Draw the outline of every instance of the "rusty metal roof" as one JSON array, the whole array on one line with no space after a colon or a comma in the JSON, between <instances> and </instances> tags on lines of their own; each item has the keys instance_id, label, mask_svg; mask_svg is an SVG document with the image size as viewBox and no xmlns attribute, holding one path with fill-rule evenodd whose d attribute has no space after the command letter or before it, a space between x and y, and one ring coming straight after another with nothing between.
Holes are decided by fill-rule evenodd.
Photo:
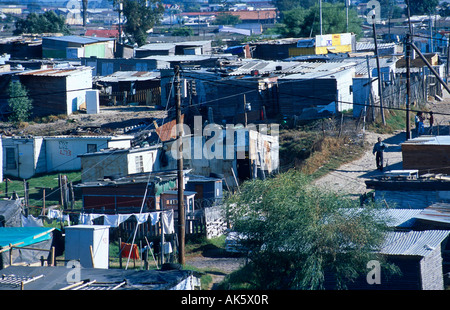
<instances>
[{"instance_id":1,"label":"rusty metal roof","mask_svg":"<svg viewBox=\"0 0 450 310\"><path fill-rule=\"evenodd\" d=\"M54 68L50 69L42 69L26 71L22 73L17 74L19 75L26 76L38 76L59 77L63 77L67 76L88 70L92 70L92 68L84 66L80 66L80 67L61 69Z\"/></svg>"}]
</instances>

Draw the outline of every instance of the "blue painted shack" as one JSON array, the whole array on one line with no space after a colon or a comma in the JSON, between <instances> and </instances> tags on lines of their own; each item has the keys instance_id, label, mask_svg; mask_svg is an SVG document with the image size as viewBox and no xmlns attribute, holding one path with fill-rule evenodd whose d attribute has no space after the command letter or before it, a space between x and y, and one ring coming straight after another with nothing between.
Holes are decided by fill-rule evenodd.
<instances>
[{"instance_id":1,"label":"blue painted shack","mask_svg":"<svg viewBox=\"0 0 450 310\"><path fill-rule=\"evenodd\" d=\"M211 206L216 202L220 201L223 197L223 187L222 179L215 177L209 177L198 175L188 175L188 179L187 183L185 187L187 191L191 191L196 192L195 200L198 205L200 203L202 207L206 207Z\"/></svg>"}]
</instances>

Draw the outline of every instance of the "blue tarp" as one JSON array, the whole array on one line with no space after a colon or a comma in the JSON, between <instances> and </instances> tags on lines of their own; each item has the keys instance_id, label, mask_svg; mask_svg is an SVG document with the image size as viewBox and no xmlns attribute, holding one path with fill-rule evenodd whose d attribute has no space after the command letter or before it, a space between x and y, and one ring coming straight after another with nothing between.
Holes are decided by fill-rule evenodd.
<instances>
[{"instance_id":1,"label":"blue tarp","mask_svg":"<svg viewBox=\"0 0 450 310\"><path fill-rule=\"evenodd\" d=\"M0 248L7 247L11 244L19 244L16 246L22 247L27 246L43 241L53 238L51 233L55 228L43 227L0 227Z\"/></svg>"}]
</instances>

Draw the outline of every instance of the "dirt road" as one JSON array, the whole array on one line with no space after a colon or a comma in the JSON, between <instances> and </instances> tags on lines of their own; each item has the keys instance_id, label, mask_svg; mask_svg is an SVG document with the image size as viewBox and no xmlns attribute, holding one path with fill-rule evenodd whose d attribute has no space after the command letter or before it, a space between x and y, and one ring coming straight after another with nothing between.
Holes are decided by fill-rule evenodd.
<instances>
[{"instance_id":1,"label":"dirt road","mask_svg":"<svg viewBox=\"0 0 450 310\"><path fill-rule=\"evenodd\" d=\"M334 171L317 180L316 185L334 189L337 192L343 193L356 198L367 191L365 184L366 180L378 175L382 175L382 172L376 170L375 156L370 148L361 158L350 163L343 165ZM384 161L385 171L403 169L402 162L401 143L406 140L406 136L405 131L398 131L391 135L381 135L371 132L366 132L364 140L372 146L376 143L378 137L381 137L383 141L388 146L384 154ZM433 134L444 135L449 135L450 107L450 94L444 94L444 101L440 102L435 101L428 103L427 110L435 113L434 118L435 118ZM428 120L426 120L425 127L428 127ZM415 128L412 122L411 131Z\"/></svg>"},{"instance_id":2,"label":"dirt road","mask_svg":"<svg viewBox=\"0 0 450 310\"><path fill-rule=\"evenodd\" d=\"M350 163L345 164L316 181L315 185L334 189L334 191L348 195L357 197L367 191L365 183L366 180L375 176L384 174L376 169L375 156L370 148L361 158ZM365 139L369 145L374 145L379 137L387 144L387 148L384 153L384 161L385 171L402 169L402 156L400 143L404 142L406 137L404 132L397 132L392 135L382 135L371 132L366 132Z\"/></svg>"}]
</instances>

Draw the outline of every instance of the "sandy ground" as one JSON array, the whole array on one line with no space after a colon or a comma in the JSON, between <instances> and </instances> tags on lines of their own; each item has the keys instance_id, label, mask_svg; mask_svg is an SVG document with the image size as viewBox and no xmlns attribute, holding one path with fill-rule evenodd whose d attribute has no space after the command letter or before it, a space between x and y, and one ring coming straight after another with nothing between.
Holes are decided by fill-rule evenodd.
<instances>
[{"instance_id":1,"label":"sandy ground","mask_svg":"<svg viewBox=\"0 0 450 310\"><path fill-rule=\"evenodd\" d=\"M166 111L157 110L153 107L140 106L136 107L126 106L122 106L106 107L102 106L99 114L87 114L82 112L70 115L65 118L60 118L48 123L31 121L20 128L14 128L11 124L6 122L0 123L0 133L6 135L11 135L28 136L26 135L41 136L79 134L107 135L120 134L126 134L128 130L140 125L154 128L152 124L153 120L163 120L167 115Z\"/></svg>"},{"instance_id":2,"label":"sandy ground","mask_svg":"<svg viewBox=\"0 0 450 310\"><path fill-rule=\"evenodd\" d=\"M350 163L343 165L316 181L315 185L333 189L334 191L342 193L346 195L354 196L358 196L367 192L366 188L365 181L376 176L381 176L384 172L377 171L375 157L371 150L367 150L361 158ZM404 132L397 132L392 135L382 135L371 132L365 132L365 141L371 145L374 145L380 136L383 142L387 145L384 155L384 171L402 169L402 160L401 147L400 143L404 142L406 136Z\"/></svg>"}]
</instances>

